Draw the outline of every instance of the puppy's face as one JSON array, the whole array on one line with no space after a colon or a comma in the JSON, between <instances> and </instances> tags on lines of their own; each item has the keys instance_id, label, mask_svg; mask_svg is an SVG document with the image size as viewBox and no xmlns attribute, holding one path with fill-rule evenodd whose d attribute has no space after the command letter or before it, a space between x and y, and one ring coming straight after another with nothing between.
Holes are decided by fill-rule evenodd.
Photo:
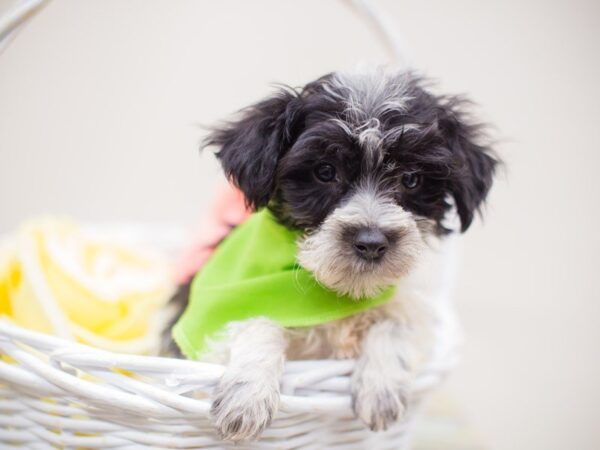
<instances>
[{"instance_id":1,"label":"puppy's face","mask_svg":"<svg viewBox=\"0 0 600 450\"><path fill-rule=\"evenodd\" d=\"M268 206L283 224L305 231L299 245L298 259L301 265L312 272L319 282L340 293L358 298L374 295L397 281L414 267L427 236L442 236L449 231L443 226L444 218L454 205L460 218L462 231L466 230L489 189L496 163L488 148L479 143L479 127L467 122L461 109L463 101L455 97L437 97L426 91L421 80L409 73L388 72L379 69L368 73L350 75L332 74L319 79L300 90L282 90L274 96L243 111L240 119L214 131L206 143L219 146L218 155L226 173L245 194L250 204L255 207Z\"/></svg>"}]
</instances>

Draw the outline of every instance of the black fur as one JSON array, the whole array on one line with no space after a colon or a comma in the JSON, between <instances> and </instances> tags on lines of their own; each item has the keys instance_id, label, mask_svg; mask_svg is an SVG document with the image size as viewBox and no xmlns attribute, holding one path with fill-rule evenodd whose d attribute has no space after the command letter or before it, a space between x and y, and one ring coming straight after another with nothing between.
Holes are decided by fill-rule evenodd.
<instances>
[{"instance_id":1,"label":"black fur","mask_svg":"<svg viewBox=\"0 0 600 450\"><path fill-rule=\"evenodd\" d=\"M440 234L447 232L442 223L451 206L448 198L453 197L461 223L461 231L467 231L489 190L497 162L491 149L483 143L482 127L470 121L464 113L469 103L460 97L436 96L429 92L423 79L409 73L401 73L385 81L387 92L377 94L385 101L405 101L405 108L373 108L374 113L360 118L366 122L376 119L380 123L379 131L390 138L381 139L376 150L379 157L375 163L367 163L367 151L356 135L347 132L347 128L360 130L357 115L349 106L356 93L333 75L327 75L301 89L282 88L273 96L242 111L240 118L213 131L205 143L219 147L217 154L226 174L244 193L250 205L255 208L268 205L282 222L290 226L305 229L315 227L359 185L366 180L376 183L382 191L396 199L406 209L434 221ZM315 166L325 163L333 165L337 173L335 182L321 182L314 175ZM421 174L422 182L418 188L409 191L401 184L402 174L415 171ZM401 98L394 98L396 91L401 91ZM362 92L369 101L368 93ZM396 89L403 82L402 89Z\"/></svg>"},{"instance_id":2,"label":"black fur","mask_svg":"<svg viewBox=\"0 0 600 450\"><path fill-rule=\"evenodd\" d=\"M160 351L160 355L178 358L183 358L183 354L174 340L171 333L174 326L187 306L189 298L191 284L191 280L186 283L179 285L176 292L174 293L169 302L169 309L172 309L173 315L163 330L161 338Z\"/></svg>"},{"instance_id":3,"label":"black fur","mask_svg":"<svg viewBox=\"0 0 600 450\"><path fill-rule=\"evenodd\" d=\"M293 139L295 116L300 102L293 90L283 88L272 97L240 111L241 117L214 130L205 141L205 145L213 145L221 148L216 154L220 161L227 177L244 192L248 204L255 208L266 206L274 189L276 167L281 154L285 151Z\"/></svg>"}]
</instances>

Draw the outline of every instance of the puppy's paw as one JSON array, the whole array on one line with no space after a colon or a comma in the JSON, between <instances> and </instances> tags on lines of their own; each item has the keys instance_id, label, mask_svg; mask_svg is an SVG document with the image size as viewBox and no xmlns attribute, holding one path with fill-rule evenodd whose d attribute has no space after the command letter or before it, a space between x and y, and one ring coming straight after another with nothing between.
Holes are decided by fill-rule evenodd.
<instances>
[{"instance_id":1,"label":"puppy's paw","mask_svg":"<svg viewBox=\"0 0 600 450\"><path fill-rule=\"evenodd\" d=\"M388 372L383 372L367 364L359 365L352 377L352 404L355 415L367 425L372 431L380 431L385 430L391 425L405 417L409 402L410 384L407 372L399 368Z\"/></svg>"},{"instance_id":2,"label":"puppy's paw","mask_svg":"<svg viewBox=\"0 0 600 450\"><path fill-rule=\"evenodd\" d=\"M232 441L252 440L257 438L270 423L277 410L279 402L279 387L256 381L238 380L234 379L222 380L216 391L211 409L211 414L216 430L222 439Z\"/></svg>"},{"instance_id":3,"label":"puppy's paw","mask_svg":"<svg viewBox=\"0 0 600 450\"><path fill-rule=\"evenodd\" d=\"M373 431L381 431L385 430L391 425L400 420L404 417L407 406L407 401L406 396L401 390L375 389L361 389L353 393L352 398L353 409L357 417L361 420Z\"/></svg>"}]
</instances>

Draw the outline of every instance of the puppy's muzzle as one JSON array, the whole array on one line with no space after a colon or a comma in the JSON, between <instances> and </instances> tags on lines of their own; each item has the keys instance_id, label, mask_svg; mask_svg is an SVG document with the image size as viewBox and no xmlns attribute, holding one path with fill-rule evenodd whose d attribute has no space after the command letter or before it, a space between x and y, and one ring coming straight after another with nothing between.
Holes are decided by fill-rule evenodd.
<instances>
[{"instance_id":1,"label":"puppy's muzzle","mask_svg":"<svg viewBox=\"0 0 600 450\"><path fill-rule=\"evenodd\" d=\"M367 261L376 261L382 258L388 249L389 245L389 240L379 228L361 228L354 234L352 245L357 256Z\"/></svg>"}]
</instances>

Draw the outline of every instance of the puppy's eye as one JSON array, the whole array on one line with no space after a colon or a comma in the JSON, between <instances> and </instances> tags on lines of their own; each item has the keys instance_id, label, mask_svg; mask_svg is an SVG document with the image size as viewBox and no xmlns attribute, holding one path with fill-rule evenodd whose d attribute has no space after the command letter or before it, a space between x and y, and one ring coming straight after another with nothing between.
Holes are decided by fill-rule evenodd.
<instances>
[{"instance_id":1,"label":"puppy's eye","mask_svg":"<svg viewBox=\"0 0 600 450\"><path fill-rule=\"evenodd\" d=\"M422 178L420 174L416 172L412 172L410 173L406 173L402 175L402 183L406 189L412 190L413 189L417 188L420 184L422 180Z\"/></svg>"},{"instance_id":2,"label":"puppy's eye","mask_svg":"<svg viewBox=\"0 0 600 450\"><path fill-rule=\"evenodd\" d=\"M336 172L335 167L332 165L327 163L323 163L316 166L314 170L315 175L320 181L325 182L330 182L335 180Z\"/></svg>"}]
</instances>

